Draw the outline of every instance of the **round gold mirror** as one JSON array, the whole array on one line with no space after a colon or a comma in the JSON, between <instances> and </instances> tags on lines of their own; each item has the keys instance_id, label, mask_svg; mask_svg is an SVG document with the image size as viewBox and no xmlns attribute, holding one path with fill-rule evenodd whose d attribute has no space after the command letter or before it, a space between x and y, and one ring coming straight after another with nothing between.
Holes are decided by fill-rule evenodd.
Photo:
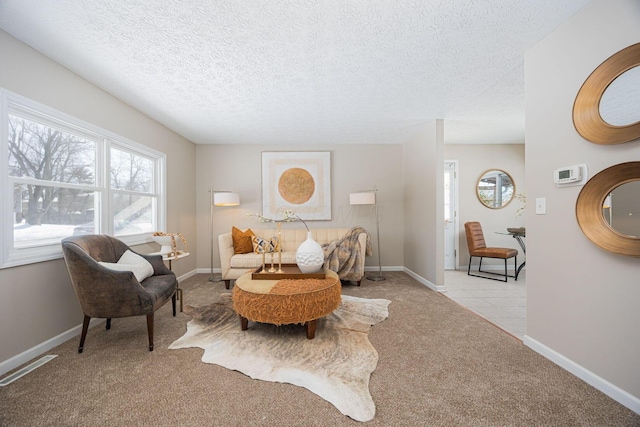
<instances>
[{"instance_id":1,"label":"round gold mirror","mask_svg":"<svg viewBox=\"0 0 640 427\"><path fill-rule=\"evenodd\" d=\"M633 86L640 72L637 68L640 64L640 42L618 52L605 61L593 71L583 84L576 97L573 109L573 119L574 125L579 134L589 141L598 144L608 145L628 142L640 137L640 119L637 114L640 109L640 99L628 93L638 89ZM607 94L601 103L606 90Z\"/></svg>"},{"instance_id":2,"label":"round gold mirror","mask_svg":"<svg viewBox=\"0 0 640 427\"><path fill-rule=\"evenodd\" d=\"M511 176L503 170L494 169L485 172L478 180L476 190L479 201L485 206L492 209L499 209L505 207L513 199L515 192L515 185Z\"/></svg>"},{"instance_id":3,"label":"round gold mirror","mask_svg":"<svg viewBox=\"0 0 640 427\"><path fill-rule=\"evenodd\" d=\"M622 235L633 238L640 238L640 180L623 184L613 189L607 196L603 204L603 214L606 222L613 230Z\"/></svg>"},{"instance_id":4,"label":"round gold mirror","mask_svg":"<svg viewBox=\"0 0 640 427\"><path fill-rule=\"evenodd\" d=\"M637 223L640 218L628 218L633 216L640 217L640 212L636 211L639 207L640 162L628 162L612 166L600 172L592 177L581 190L576 203L576 215L578 223L586 237L601 248L611 252L624 255L640 257L640 237L636 232L640 227Z\"/></svg>"},{"instance_id":5,"label":"round gold mirror","mask_svg":"<svg viewBox=\"0 0 640 427\"><path fill-rule=\"evenodd\" d=\"M640 66L636 66L619 75L607 88L602 95L599 105L599 113L603 120L607 123L614 126L628 126L640 121Z\"/></svg>"}]
</instances>

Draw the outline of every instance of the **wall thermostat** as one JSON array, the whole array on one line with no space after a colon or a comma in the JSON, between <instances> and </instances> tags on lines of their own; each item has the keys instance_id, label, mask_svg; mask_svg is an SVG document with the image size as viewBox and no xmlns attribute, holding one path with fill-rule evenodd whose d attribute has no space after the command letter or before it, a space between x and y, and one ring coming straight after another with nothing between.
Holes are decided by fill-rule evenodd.
<instances>
[{"instance_id":1,"label":"wall thermostat","mask_svg":"<svg viewBox=\"0 0 640 427\"><path fill-rule=\"evenodd\" d=\"M566 185L574 185L579 184L586 179L586 165L583 164L579 165L571 166L559 168L554 171L554 183L559 186Z\"/></svg>"}]
</instances>

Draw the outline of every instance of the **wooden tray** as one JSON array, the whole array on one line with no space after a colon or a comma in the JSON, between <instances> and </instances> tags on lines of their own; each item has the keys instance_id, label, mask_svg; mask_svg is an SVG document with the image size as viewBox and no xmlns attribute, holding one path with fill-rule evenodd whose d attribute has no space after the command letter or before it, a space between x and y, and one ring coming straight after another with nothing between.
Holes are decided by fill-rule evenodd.
<instances>
[{"instance_id":1,"label":"wooden tray","mask_svg":"<svg viewBox=\"0 0 640 427\"><path fill-rule=\"evenodd\" d=\"M271 273L267 271L271 267L270 263L265 265L266 272L262 272L262 266L255 270L252 274L252 280L269 280L292 279L303 279L307 278L318 279L326 279L326 274L324 270L316 273L302 273L296 264L282 264L283 273ZM278 266L276 262L273 267L277 270Z\"/></svg>"}]
</instances>

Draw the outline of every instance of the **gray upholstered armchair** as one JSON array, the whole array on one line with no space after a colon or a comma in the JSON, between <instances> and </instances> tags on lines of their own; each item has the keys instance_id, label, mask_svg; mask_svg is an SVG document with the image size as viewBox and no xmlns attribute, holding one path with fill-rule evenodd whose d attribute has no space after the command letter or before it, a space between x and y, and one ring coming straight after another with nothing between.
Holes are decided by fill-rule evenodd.
<instances>
[{"instance_id":1,"label":"gray upholstered armchair","mask_svg":"<svg viewBox=\"0 0 640 427\"><path fill-rule=\"evenodd\" d=\"M133 271L118 271L108 267L104 263L116 264L127 250L131 250L126 244L115 238L105 235L86 235L66 238L62 240L63 255L76 294L84 315L83 327L78 352L82 353L90 318L107 318L106 329L110 329L112 318L146 315L150 352L154 348L153 340L154 312L171 299L173 307L173 316L176 316L176 296L177 282L175 274L164 265L162 256L137 254L147 260L153 268L152 275L139 282Z\"/></svg>"}]
</instances>

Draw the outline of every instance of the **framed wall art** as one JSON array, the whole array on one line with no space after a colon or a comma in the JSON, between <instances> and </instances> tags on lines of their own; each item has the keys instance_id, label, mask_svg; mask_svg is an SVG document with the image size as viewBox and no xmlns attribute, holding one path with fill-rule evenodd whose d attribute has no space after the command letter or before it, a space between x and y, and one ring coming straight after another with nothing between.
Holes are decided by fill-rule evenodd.
<instances>
[{"instance_id":1,"label":"framed wall art","mask_svg":"<svg viewBox=\"0 0 640 427\"><path fill-rule=\"evenodd\" d=\"M330 152L262 152L262 192L263 216L270 218L279 218L284 210L291 210L305 220L331 220L331 212Z\"/></svg>"}]
</instances>

